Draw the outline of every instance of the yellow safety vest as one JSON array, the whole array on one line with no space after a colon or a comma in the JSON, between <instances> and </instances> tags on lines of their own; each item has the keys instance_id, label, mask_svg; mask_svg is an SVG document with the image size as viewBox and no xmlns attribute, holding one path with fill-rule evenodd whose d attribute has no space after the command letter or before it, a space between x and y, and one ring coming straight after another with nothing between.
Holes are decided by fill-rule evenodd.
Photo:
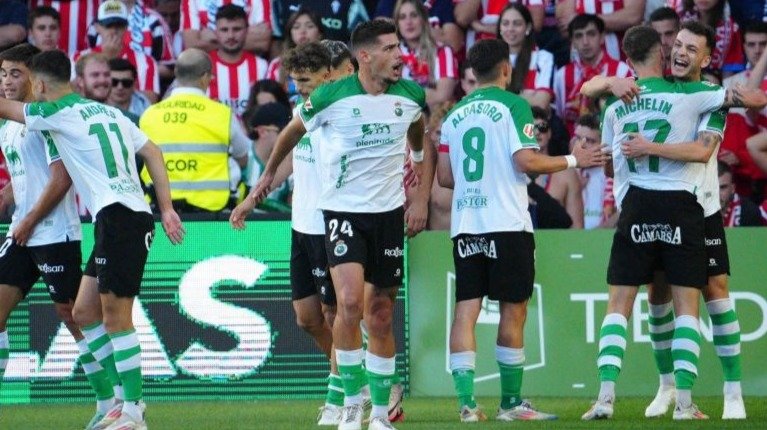
<instances>
[{"instance_id":1,"label":"yellow safety vest","mask_svg":"<svg viewBox=\"0 0 767 430\"><path fill-rule=\"evenodd\" d=\"M228 155L232 109L203 95L187 94L176 94L148 108L140 119L140 127L154 143L158 145L163 153L170 184L171 196L173 200L185 200L189 204L206 210L215 211L223 209L227 204L230 193ZM150 179L145 167L141 176L147 184Z\"/></svg>"}]
</instances>

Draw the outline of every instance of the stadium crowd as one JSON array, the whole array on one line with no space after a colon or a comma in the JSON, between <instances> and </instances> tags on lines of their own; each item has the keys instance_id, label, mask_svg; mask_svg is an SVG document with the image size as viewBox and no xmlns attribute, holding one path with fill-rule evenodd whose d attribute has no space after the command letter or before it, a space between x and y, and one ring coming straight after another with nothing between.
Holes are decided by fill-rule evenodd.
<instances>
[{"instance_id":1,"label":"stadium crowd","mask_svg":"<svg viewBox=\"0 0 767 430\"><path fill-rule=\"evenodd\" d=\"M524 0L518 1L496 0L111 0L1 0L0 5L0 51L27 41L42 50L62 49L73 61L72 86L84 96L119 108L144 130L164 123L154 109L147 119L147 108L171 96L178 85L175 70L177 58L185 48L198 48L208 52L214 69L202 92L232 109L232 129L215 137L230 155L224 166L218 154L185 153L190 157L216 158L213 163L186 162L183 155L166 161L175 205L180 212L223 213L233 208L253 185L271 152L275 137L287 123L299 95L295 85L281 66L284 52L307 43L327 39L348 42L355 25L376 17L391 17L397 28L403 63L402 76L424 87L430 118L428 130L429 141L438 145L441 119L453 104L477 85L465 54L476 40L498 38L508 44L514 71L508 89L526 99L534 109L536 141L551 155L567 155L573 142L599 143L599 101L580 94L582 84L597 75L625 77L633 74L619 45L626 28L645 22L661 33L666 62L681 21L698 20L716 29L716 46L704 79L729 86L744 82L767 45L767 8L764 1L742 0ZM757 113L732 108L727 116L726 134L718 153L722 175L721 200L728 226L767 224L767 110ZM530 210L537 228L581 228L612 227L617 219L611 181L599 167L530 177ZM429 229L447 229L451 192L434 182L430 204ZM290 179L255 210L289 212L291 207L291 183ZM1 159L0 186L9 182L7 160ZM187 190L174 189L174 181L185 182Z\"/></svg>"}]
</instances>

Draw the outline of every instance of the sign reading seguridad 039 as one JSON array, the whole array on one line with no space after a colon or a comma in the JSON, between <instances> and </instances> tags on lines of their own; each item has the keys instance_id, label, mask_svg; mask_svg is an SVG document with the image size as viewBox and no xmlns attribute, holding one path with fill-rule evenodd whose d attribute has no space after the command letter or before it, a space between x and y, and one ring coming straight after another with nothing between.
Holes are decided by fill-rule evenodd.
<instances>
[{"instance_id":1,"label":"sign reading seguridad 039","mask_svg":"<svg viewBox=\"0 0 767 430\"><path fill-rule=\"evenodd\" d=\"M290 223L285 221L249 222L245 232L233 231L226 222L186 222L187 235L183 246L172 246L162 234L160 225L146 265L141 293L132 312L141 345L145 395L149 400L252 399L321 397L327 390L328 362L309 336L296 326L289 283ZM38 283L12 314L8 323L10 354L0 393L0 403L93 401L93 394L77 361L78 351L72 337L57 318L44 284ZM403 382L407 382L407 374L404 299L406 292L404 287L397 300L394 329L398 339L398 366ZM83 255L86 259L92 247L92 226L86 223L83 227Z\"/></svg>"}]
</instances>

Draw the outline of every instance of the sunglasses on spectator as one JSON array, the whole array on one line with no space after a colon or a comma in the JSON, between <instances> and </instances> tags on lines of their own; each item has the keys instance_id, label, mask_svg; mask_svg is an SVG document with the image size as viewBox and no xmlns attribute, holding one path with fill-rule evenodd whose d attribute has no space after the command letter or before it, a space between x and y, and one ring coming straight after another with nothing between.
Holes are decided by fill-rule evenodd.
<instances>
[{"instance_id":1,"label":"sunglasses on spectator","mask_svg":"<svg viewBox=\"0 0 767 430\"><path fill-rule=\"evenodd\" d=\"M541 133L545 133L549 131L550 128L548 123L544 122L539 122L541 123L535 123L534 127L537 131Z\"/></svg>"},{"instance_id":2,"label":"sunglasses on spectator","mask_svg":"<svg viewBox=\"0 0 767 430\"><path fill-rule=\"evenodd\" d=\"M114 87L121 86L124 88L131 88L134 86L135 80L133 79L128 78L122 79L113 78L111 79L112 83L113 88Z\"/></svg>"}]
</instances>

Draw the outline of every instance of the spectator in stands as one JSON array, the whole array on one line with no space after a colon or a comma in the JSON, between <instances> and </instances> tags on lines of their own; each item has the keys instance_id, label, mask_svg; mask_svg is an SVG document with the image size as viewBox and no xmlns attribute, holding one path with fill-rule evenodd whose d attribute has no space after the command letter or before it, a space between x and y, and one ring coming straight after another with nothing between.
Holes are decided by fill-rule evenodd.
<instances>
[{"instance_id":1,"label":"spectator in stands","mask_svg":"<svg viewBox=\"0 0 767 430\"><path fill-rule=\"evenodd\" d=\"M273 0L273 16L278 20L274 24L274 37L281 39L288 37L288 33L292 27L286 24L296 9L310 9L319 17L318 21L326 38L346 42L350 40L351 32L358 24L369 20L369 13L362 0L335 0L331 1L303 0Z\"/></svg>"},{"instance_id":2,"label":"spectator in stands","mask_svg":"<svg viewBox=\"0 0 767 430\"><path fill-rule=\"evenodd\" d=\"M569 169L549 174L542 174L531 179L557 201L565 209L571 220L570 228L582 229L584 225L584 213L581 180L576 169ZM549 155L549 143L552 137L552 132L548 120L549 115L546 109L534 106L532 110L534 121L534 127L535 137L542 153Z\"/></svg>"},{"instance_id":3,"label":"spectator in stands","mask_svg":"<svg viewBox=\"0 0 767 430\"><path fill-rule=\"evenodd\" d=\"M270 0L181 0L181 19L180 24L182 32L183 44L184 48L198 48L208 52L218 48L215 32L215 19L218 9L227 4L234 4L241 7L246 11L248 28L244 50L255 52L260 55L269 53L273 27Z\"/></svg>"},{"instance_id":4,"label":"spectator in stands","mask_svg":"<svg viewBox=\"0 0 767 430\"><path fill-rule=\"evenodd\" d=\"M718 155L719 159L728 164L731 169L737 193L742 197L762 196L767 175L757 165L746 147L746 141L752 136L759 132L760 127L767 130L767 110L763 110L759 115L753 115L742 108L731 108L727 114L725 133ZM767 23L761 22L752 22L743 29L744 52L748 61L747 70L725 79L724 84L728 88L740 84L745 84L751 74L752 70L767 47ZM767 91L767 80L761 84L763 89Z\"/></svg>"},{"instance_id":5,"label":"spectator in stands","mask_svg":"<svg viewBox=\"0 0 767 430\"><path fill-rule=\"evenodd\" d=\"M455 23L453 0L421 0L428 12L430 28L433 37L439 44L450 46L454 53L459 53L463 51L465 42L465 36L462 28ZM377 5L374 16L388 18L394 16L394 12L396 0L380 0Z\"/></svg>"},{"instance_id":6,"label":"spectator in stands","mask_svg":"<svg viewBox=\"0 0 767 430\"><path fill-rule=\"evenodd\" d=\"M80 95L86 98L94 100L101 103L106 103L111 89L111 74L108 62L108 58L103 54L94 52L80 56L75 64L75 88Z\"/></svg>"},{"instance_id":7,"label":"spectator in stands","mask_svg":"<svg viewBox=\"0 0 767 430\"><path fill-rule=\"evenodd\" d=\"M166 62L172 62L171 41L170 31L159 13L147 7L145 2L141 0L119 0L124 3L128 12L128 28L124 34L122 42L126 45L126 49L140 51L151 57L159 64ZM88 29L88 42L91 47L99 46L102 42L99 34L96 29L94 24ZM161 72L161 76L169 76L173 73L168 68Z\"/></svg>"},{"instance_id":8,"label":"spectator in stands","mask_svg":"<svg viewBox=\"0 0 767 430\"><path fill-rule=\"evenodd\" d=\"M27 34L26 28L28 20L28 8L25 2L18 0L0 0L0 51L25 41Z\"/></svg>"},{"instance_id":9,"label":"spectator in stands","mask_svg":"<svg viewBox=\"0 0 767 430\"><path fill-rule=\"evenodd\" d=\"M544 4L543 0L455 0L455 14L456 22L462 27L467 29L466 44L467 49L471 47L475 41L485 39L496 38L497 26L501 13L508 3L519 3L527 7L531 13L533 24L533 31L537 32L542 29L544 14Z\"/></svg>"},{"instance_id":10,"label":"spectator in stands","mask_svg":"<svg viewBox=\"0 0 767 430\"><path fill-rule=\"evenodd\" d=\"M29 39L30 43L42 51L46 51L59 49L60 37L60 14L54 8L46 6L41 6L30 11L29 16Z\"/></svg>"},{"instance_id":11,"label":"spectator in stands","mask_svg":"<svg viewBox=\"0 0 767 430\"><path fill-rule=\"evenodd\" d=\"M438 46L429 30L428 17L427 11L420 0L399 0L396 5L394 19L399 37L403 63L402 78L415 81L425 88L426 96L426 103L432 108L453 98L453 94L457 84L457 63L449 46Z\"/></svg>"},{"instance_id":12,"label":"spectator in stands","mask_svg":"<svg viewBox=\"0 0 767 430\"><path fill-rule=\"evenodd\" d=\"M142 93L135 91L135 86L137 75L135 67L127 60L120 58L115 58L108 61L111 80L111 89L106 103L128 112L135 117L135 121L138 125L138 120L151 103Z\"/></svg>"},{"instance_id":13,"label":"spectator in stands","mask_svg":"<svg viewBox=\"0 0 767 430\"><path fill-rule=\"evenodd\" d=\"M431 230L450 230L451 211L453 190L439 185L438 181L434 180L432 184L430 195L428 215L427 228ZM432 112L427 125L427 136L428 140L425 144L431 143L435 149L435 153L439 150L441 139L441 128L443 119L453 106L455 104L451 101L439 105Z\"/></svg>"},{"instance_id":14,"label":"spectator in stands","mask_svg":"<svg viewBox=\"0 0 767 430\"><path fill-rule=\"evenodd\" d=\"M742 40L739 27L730 16L726 0L683 0L676 5L682 21L695 20L707 25L715 30L716 38L716 43L711 55L710 69L720 70L725 78L745 69L745 60L742 48Z\"/></svg>"},{"instance_id":15,"label":"spectator in stands","mask_svg":"<svg viewBox=\"0 0 767 430\"><path fill-rule=\"evenodd\" d=\"M319 16L312 10L306 7L302 6L291 15L287 22L285 29L287 37L284 41L283 51L287 51L297 46L312 42L318 41L324 38L323 28ZM287 90L289 96L294 97L298 94L294 84L290 79L287 73L283 73L281 66L281 57L276 57L270 63L267 72L267 78L282 83Z\"/></svg>"},{"instance_id":16,"label":"spectator in stands","mask_svg":"<svg viewBox=\"0 0 767 430\"><path fill-rule=\"evenodd\" d=\"M59 48L72 58L78 52L88 48L87 39L87 30L97 17L97 12L102 1L100 0L70 0L66 1L54 0L31 0L32 9L43 6L53 7L60 13L60 28L61 30L59 44Z\"/></svg>"},{"instance_id":17,"label":"spectator in stands","mask_svg":"<svg viewBox=\"0 0 767 430\"><path fill-rule=\"evenodd\" d=\"M107 0L98 7L98 20L95 24L95 28L103 44L76 53L74 57L75 61L81 56L90 52L102 52L108 59L115 58L124 58L136 67L138 75L138 89L143 92L152 103L157 100L160 91L158 63L153 58L142 50L135 50L123 42L128 26L129 17L127 7L120 0Z\"/></svg>"},{"instance_id":18,"label":"spectator in stands","mask_svg":"<svg viewBox=\"0 0 767 430\"><path fill-rule=\"evenodd\" d=\"M569 42L563 34L559 31L556 13L556 8L557 0L543 0L544 10L543 26L541 31L535 31L536 40L536 44L542 49L549 51L554 55L556 67L558 68L568 63L571 57L570 46Z\"/></svg>"},{"instance_id":19,"label":"spectator in stands","mask_svg":"<svg viewBox=\"0 0 767 430\"><path fill-rule=\"evenodd\" d=\"M263 171L265 165L273 150L280 132L288 123L291 118L291 111L279 103L268 103L259 107L248 119L247 126L255 135L255 139L248 152L247 166L243 175L243 180L249 188L254 186ZM284 182L270 193L267 198L256 208L267 211L290 212L290 180Z\"/></svg>"},{"instance_id":20,"label":"spectator in stands","mask_svg":"<svg viewBox=\"0 0 767 430\"><path fill-rule=\"evenodd\" d=\"M460 83L461 89L464 95L470 94L472 92L477 88L478 84L477 80L470 65L468 61L464 61L460 67Z\"/></svg>"},{"instance_id":21,"label":"spectator in stands","mask_svg":"<svg viewBox=\"0 0 767 430\"><path fill-rule=\"evenodd\" d=\"M750 226L759 226L763 225L762 219L756 204L746 198L743 198L736 192L731 169L726 163L718 161L719 187L719 194L722 211L723 222L725 227Z\"/></svg>"},{"instance_id":22,"label":"spectator in stands","mask_svg":"<svg viewBox=\"0 0 767 430\"><path fill-rule=\"evenodd\" d=\"M183 40L180 28L180 0L155 0L155 9L161 16L168 27L170 33L171 45L171 54L174 59L178 56L183 49Z\"/></svg>"},{"instance_id":23,"label":"spectator in stands","mask_svg":"<svg viewBox=\"0 0 767 430\"><path fill-rule=\"evenodd\" d=\"M586 230L601 227L613 227L617 217L617 212L612 191L612 179L606 177L603 167L580 168L584 220L583 225ZM601 144L600 122L598 116L593 114L587 114L578 118L571 143L571 147L576 144L591 146Z\"/></svg>"},{"instance_id":24,"label":"spectator in stands","mask_svg":"<svg viewBox=\"0 0 767 430\"><path fill-rule=\"evenodd\" d=\"M214 79L208 89L208 96L230 107L238 117L242 115L246 108L250 87L255 81L265 78L268 64L264 59L244 50L247 28L247 16L244 9L233 4L229 4L219 8L215 19L217 43L218 49L209 53L213 66Z\"/></svg>"},{"instance_id":25,"label":"spectator in stands","mask_svg":"<svg viewBox=\"0 0 767 430\"><path fill-rule=\"evenodd\" d=\"M639 24L643 21L645 9L645 0L616 1L610 0L595 0L591 1L573 0L562 0L557 3L557 18L560 26L560 30L563 34L568 33L572 43L572 36L569 29L572 22L577 15L592 14L597 16L603 21L604 43L607 54L615 60L626 59L620 48L624 31L630 27Z\"/></svg>"},{"instance_id":26,"label":"spectator in stands","mask_svg":"<svg viewBox=\"0 0 767 430\"><path fill-rule=\"evenodd\" d=\"M254 83L251 87L245 110L242 116L243 122L247 123L247 119L252 115L259 106L269 103L276 102L283 104L288 109L292 108L287 94L282 86L276 81L269 79L263 79Z\"/></svg>"},{"instance_id":27,"label":"spectator in stands","mask_svg":"<svg viewBox=\"0 0 767 430\"><path fill-rule=\"evenodd\" d=\"M229 153L240 168L246 165L249 142L231 108L208 98L205 93L213 77L211 61L207 54L198 49L187 49L178 57L175 71L178 85L167 99L160 103L150 106L141 117L140 128L163 150L170 183L171 197L178 212L217 212L228 206L231 193L230 182L238 183L240 179L239 171L231 173L228 158ZM150 179L144 170L142 177L146 182Z\"/></svg>"},{"instance_id":28,"label":"spectator in stands","mask_svg":"<svg viewBox=\"0 0 767 430\"><path fill-rule=\"evenodd\" d=\"M763 0L728 0L729 5L732 17L741 28L743 28L749 23L758 21L767 22L767 1Z\"/></svg>"},{"instance_id":29,"label":"spectator in stands","mask_svg":"<svg viewBox=\"0 0 767 430\"><path fill-rule=\"evenodd\" d=\"M578 54L578 59L559 69L555 75L554 86L556 112L564 121L568 131L571 135L575 127L575 122L581 115L599 112L594 100L580 95L579 90L583 83L598 75L609 76L628 77L631 73L629 66L608 56L603 48L605 27L602 19L592 14L583 14L575 17L569 24L568 33L573 47Z\"/></svg>"},{"instance_id":30,"label":"spectator in stands","mask_svg":"<svg viewBox=\"0 0 767 430\"><path fill-rule=\"evenodd\" d=\"M678 15L672 8L666 7L662 7L652 12L649 17L649 25L661 35L661 46L663 58L663 65L664 75L671 75L671 69L670 56L673 45L680 27L680 20Z\"/></svg>"},{"instance_id":31,"label":"spectator in stands","mask_svg":"<svg viewBox=\"0 0 767 430\"><path fill-rule=\"evenodd\" d=\"M530 11L523 5L519 3L509 3L501 13L496 32L497 36L509 45L510 61L513 67L511 81L507 89L512 92L520 95L532 105L547 109L551 103L553 94L552 85L554 70L554 59L552 53L536 48Z\"/></svg>"}]
</instances>

